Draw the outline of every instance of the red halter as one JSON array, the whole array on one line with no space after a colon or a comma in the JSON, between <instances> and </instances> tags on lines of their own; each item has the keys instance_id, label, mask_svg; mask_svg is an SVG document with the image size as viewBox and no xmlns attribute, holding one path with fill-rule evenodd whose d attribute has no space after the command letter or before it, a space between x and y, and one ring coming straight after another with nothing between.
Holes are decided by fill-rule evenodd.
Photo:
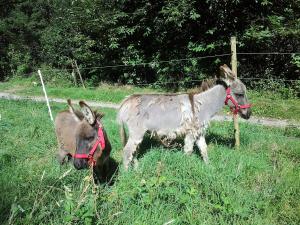
<instances>
[{"instance_id":1,"label":"red halter","mask_svg":"<svg viewBox=\"0 0 300 225\"><path fill-rule=\"evenodd\" d=\"M232 114L237 114L240 108L241 109L250 108L251 106L251 104L239 105L236 101L232 96L231 94L231 90L229 86L226 90L226 94L225 105L229 105L228 104L229 99L234 105L236 107L230 107L230 110L234 113Z\"/></svg>"},{"instance_id":2,"label":"red halter","mask_svg":"<svg viewBox=\"0 0 300 225\"><path fill-rule=\"evenodd\" d=\"M93 157L96 150L99 144L102 152L105 148L105 143L104 134L102 129L103 128L98 125L98 133L97 140L90 151L89 154L80 154L76 153L73 155L72 156L73 158L82 159L88 159L88 161L89 165L94 166L96 162Z\"/></svg>"}]
</instances>

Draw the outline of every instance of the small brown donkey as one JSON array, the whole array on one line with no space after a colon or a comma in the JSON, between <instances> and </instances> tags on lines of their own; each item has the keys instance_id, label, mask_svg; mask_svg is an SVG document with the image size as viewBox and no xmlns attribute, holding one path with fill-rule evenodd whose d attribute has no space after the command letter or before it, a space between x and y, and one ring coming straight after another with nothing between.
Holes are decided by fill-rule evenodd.
<instances>
[{"instance_id":1,"label":"small brown donkey","mask_svg":"<svg viewBox=\"0 0 300 225\"><path fill-rule=\"evenodd\" d=\"M104 114L93 111L85 102L81 101L79 103L81 111L74 109L71 103L71 100L68 100L69 109L58 113L55 120L55 130L59 146L58 159L61 164L67 161L71 157L73 158L73 162L76 169L85 169L92 165L94 173L94 177L101 180L107 171L105 171L108 167L109 158L111 150L111 146L101 120Z\"/></svg>"}]
</instances>

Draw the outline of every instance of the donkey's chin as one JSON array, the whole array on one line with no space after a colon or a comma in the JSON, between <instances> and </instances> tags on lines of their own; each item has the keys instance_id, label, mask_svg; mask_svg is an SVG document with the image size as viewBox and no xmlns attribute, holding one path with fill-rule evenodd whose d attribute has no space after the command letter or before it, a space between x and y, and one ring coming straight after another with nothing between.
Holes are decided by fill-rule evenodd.
<instances>
[{"instance_id":1,"label":"donkey's chin","mask_svg":"<svg viewBox=\"0 0 300 225\"><path fill-rule=\"evenodd\" d=\"M77 170L86 169L88 168L88 165L87 160L83 159L75 159L74 162L74 166Z\"/></svg>"}]
</instances>

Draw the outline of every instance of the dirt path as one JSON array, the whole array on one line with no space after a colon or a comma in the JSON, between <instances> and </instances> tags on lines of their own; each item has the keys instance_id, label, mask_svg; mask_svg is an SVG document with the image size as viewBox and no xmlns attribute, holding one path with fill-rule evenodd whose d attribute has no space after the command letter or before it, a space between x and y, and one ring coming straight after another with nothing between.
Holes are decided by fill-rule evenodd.
<instances>
[{"instance_id":1,"label":"dirt path","mask_svg":"<svg viewBox=\"0 0 300 225\"><path fill-rule=\"evenodd\" d=\"M299 128L300 130L300 123L288 121L289 120L281 120L277 119L265 118L251 117L248 121L241 119L238 121L243 122L268 126L279 127L290 127ZM22 96L16 95L9 93L4 92L0 92L0 98L4 99L15 100L29 100L39 102L45 102L45 98L43 97L27 96ZM88 105L92 106L93 107L103 107L107 108L118 109L119 108L119 104L112 103L106 102L86 101ZM212 120L219 121L232 121L232 116L224 115L217 115L212 118ZM49 101L52 102L62 103L66 103L66 99L54 98L49 98ZM72 100L73 102L77 104L79 100Z\"/></svg>"}]
</instances>

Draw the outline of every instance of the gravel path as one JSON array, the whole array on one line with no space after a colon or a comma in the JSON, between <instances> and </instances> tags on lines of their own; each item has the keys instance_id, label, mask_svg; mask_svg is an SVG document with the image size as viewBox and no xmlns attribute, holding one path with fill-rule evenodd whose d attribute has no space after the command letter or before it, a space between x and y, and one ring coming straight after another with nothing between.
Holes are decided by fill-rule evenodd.
<instances>
[{"instance_id":1,"label":"gravel path","mask_svg":"<svg viewBox=\"0 0 300 225\"><path fill-rule=\"evenodd\" d=\"M288 121L289 120L283 120L267 118L263 118L253 117L253 116L248 120L239 119L240 122L246 122L254 124L277 127L292 127L299 128L300 130L300 123ZM0 92L0 98L4 99L15 100L29 100L39 102L45 102L45 98L43 97L27 96L21 96L4 92ZM86 101L87 104L93 107L103 107L108 108L117 109L119 108L119 104L112 103L106 102ZM212 119L212 120L219 121L232 121L232 116L224 115L215 115ZM66 99L54 98L49 98L49 101L52 102L62 103L66 103ZM71 101L77 104L79 100L73 100Z\"/></svg>"}]
</instances>

